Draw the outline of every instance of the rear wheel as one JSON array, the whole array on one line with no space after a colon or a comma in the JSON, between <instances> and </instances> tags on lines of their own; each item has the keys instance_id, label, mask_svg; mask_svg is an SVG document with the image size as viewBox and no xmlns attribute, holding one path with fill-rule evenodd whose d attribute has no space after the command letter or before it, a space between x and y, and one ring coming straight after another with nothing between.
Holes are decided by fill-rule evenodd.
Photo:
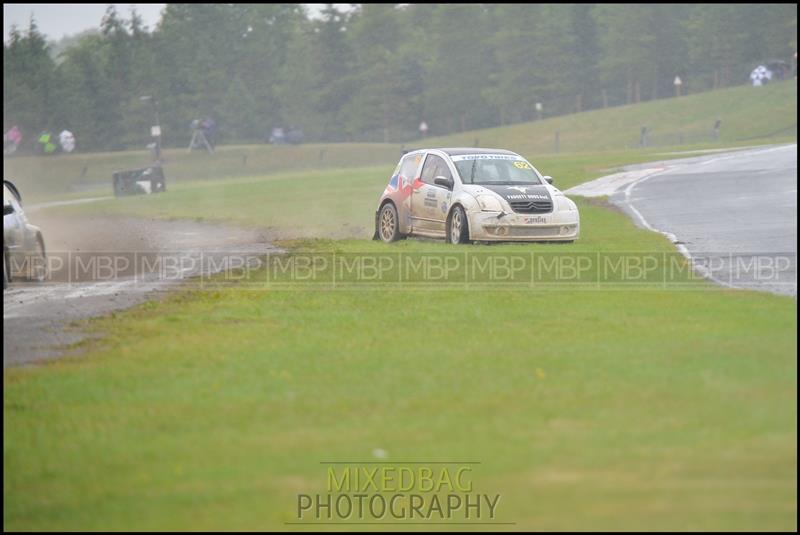
<instances>
[{"instance_id":1,"label":"rear wheel","mask_svg":"<svg viewBox=\"0 0 800 535\"><path fill-rule=\"evenodd\" d=\"M400 237L398 215L397 211L393 203L388 202L380 210L378 221L378 230L381 240L387 243L397 241Z\"/></svg>"},{"instance_id":2,"label":"rear wheel","mask_svg":"<svg viewBox=\"0 0 800 535\"><path fill-rule=\"evenodd\" d=\"M448 241L452 244L464 244L469 243L469 234L468 223L465 211L461 206L456 206L453 210L450 216L447 227L447 233Z\"/></svg>"}]
</instances>

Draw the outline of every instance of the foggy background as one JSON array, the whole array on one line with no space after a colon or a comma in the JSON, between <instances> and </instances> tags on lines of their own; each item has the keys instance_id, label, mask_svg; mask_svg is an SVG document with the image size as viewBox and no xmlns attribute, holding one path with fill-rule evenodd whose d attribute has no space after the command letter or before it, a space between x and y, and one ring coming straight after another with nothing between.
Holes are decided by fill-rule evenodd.
<instances>
[{"instance_id":1,"label":"foggy background","mask_svg":"<svg viewBox=\"0 0 800 535\"><path fill-rule=\"evenodd\" d=\"M432 135L496 126L592 109L676 96L675 76L682 78L682 94L747 83L752 69L762 63L781 61L793 77L796 69L796 5L767 4L735 5L561 5L356 5L348 11L330 4L310 11L299 5L169 4L157 24L149 23L152 8L122 9L107 7L99 30L54 41L43 35L36 18L11 31L4 45L4 130L16 124L29 138L43 130L70 129L78 139L80 150L143 148L153 121L153 103L139 98L150 94L157 99L166 146L184 146L192 119L213 117L221 143L265 142L274 127L301 130L305 141L355 141L402 142L420 137L419 124L425 120Z\"/></svg>"}]
</instances>

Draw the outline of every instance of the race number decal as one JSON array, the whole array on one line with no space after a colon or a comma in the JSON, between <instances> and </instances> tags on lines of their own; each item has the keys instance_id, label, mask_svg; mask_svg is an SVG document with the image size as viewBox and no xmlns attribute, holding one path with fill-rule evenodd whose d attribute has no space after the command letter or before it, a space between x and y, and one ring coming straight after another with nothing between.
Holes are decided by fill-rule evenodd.
<instances>
[{"instance_id":1,"label":"race number decal","mask_svg":"<svg viewBox=\"0 0 800 535\"><path fill-rule=\"evenodd\" d=\"M516 167L520 169L531 169L530 165L527 162L523 161L514 161L513 164Z\"/></svg>"}]
</instances>

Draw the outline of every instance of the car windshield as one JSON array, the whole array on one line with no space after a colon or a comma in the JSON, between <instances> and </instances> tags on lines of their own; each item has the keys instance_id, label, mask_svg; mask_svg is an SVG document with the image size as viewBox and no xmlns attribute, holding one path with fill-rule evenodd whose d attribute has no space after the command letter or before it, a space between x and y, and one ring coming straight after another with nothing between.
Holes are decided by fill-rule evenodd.
<instances>
[{"instance_id":1,"label":"car windshield","mask_svg":"<svg viewBox=\"0 0 800 535\"><path fill-rule=\"evenodd\" d=\"M504 155L483 154L481 155L465 155L452 157L463 183L468 184L497 185L531 184L535 185L543 183L540 175L528 162L518 156Z\"/></svg>"}]
</instances>

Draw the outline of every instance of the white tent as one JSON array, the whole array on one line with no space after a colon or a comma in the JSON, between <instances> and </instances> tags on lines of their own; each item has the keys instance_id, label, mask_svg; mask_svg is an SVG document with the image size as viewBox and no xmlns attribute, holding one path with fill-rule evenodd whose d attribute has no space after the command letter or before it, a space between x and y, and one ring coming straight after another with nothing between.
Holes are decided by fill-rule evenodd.
<instances>
[{"instance_id":1,"label":"white tent","mask_svg":"<svg viewBox=\"0 0 800 535\"><path fill-rule=\"evenodd\" d=\"M764 82L772 79L773 73L767 67L763 65L759 65L751 72L750 77L754 86L761 86Z\"/></svg>"}]
</instances>

